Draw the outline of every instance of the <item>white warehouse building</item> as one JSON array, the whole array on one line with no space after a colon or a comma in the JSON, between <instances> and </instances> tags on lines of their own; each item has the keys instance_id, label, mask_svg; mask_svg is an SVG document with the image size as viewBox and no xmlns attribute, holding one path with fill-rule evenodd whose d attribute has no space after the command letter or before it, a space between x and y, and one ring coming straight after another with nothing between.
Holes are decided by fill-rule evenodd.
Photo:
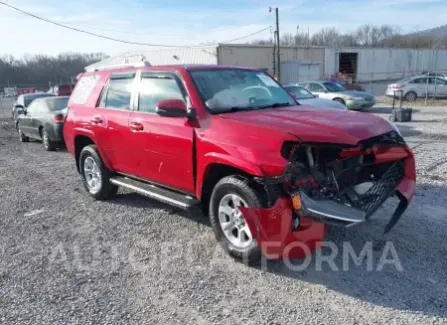
<instances>
[{"instance_id":1,"label":"white warehouse building","mask_svg":"<svg viewBox=\"0 0 447 325\"><path fill-rule=\"evenodd\" d=\"M280 48L281 72L281 83L287 83L319 79L341 72L349 73L355 81L360 82L394 79L401 78L426 71L434 71L447 70L447 50L417 49L365 48L349 48L335 49L320 47L296 47L284 46ZM85 70L92 70L98 68L123 64L127 60L135 60L135 58L142 58L154 65L187 64L217 64L222 65L251 67L260 69L276 75L274 47L270 45L226 44L197 48L176 48L128 52L118 56L112 57L89 66Z\"/></svg>"}]
</instances>

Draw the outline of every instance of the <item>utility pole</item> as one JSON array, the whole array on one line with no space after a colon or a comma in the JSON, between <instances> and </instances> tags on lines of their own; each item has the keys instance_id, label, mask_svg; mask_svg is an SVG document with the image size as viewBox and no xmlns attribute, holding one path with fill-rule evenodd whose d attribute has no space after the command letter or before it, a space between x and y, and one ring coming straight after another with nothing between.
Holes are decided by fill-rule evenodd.
<instances>
[{"instance_id":1,"label":"utility pole","mask_svg":"<svg viewBox=\"0 0 447 325\"><path fill-rule=\"evenodd\" d=\"M276 57L277 65L277 70L278 74L277 75L279 83L280 81L281 72L280 63L280 41L279 22L279 11L278 7L274 8L274 10L271 6L269 9L269 12L275 11L276 21L276 43L277 59Z\"/></svg>"}]
</instances>

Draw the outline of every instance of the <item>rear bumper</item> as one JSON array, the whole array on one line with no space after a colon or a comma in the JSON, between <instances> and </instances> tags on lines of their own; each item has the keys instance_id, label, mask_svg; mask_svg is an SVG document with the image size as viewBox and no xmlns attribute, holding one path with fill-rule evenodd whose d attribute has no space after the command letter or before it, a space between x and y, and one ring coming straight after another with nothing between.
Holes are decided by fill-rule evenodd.
<instances>
[{"instance_id":1,"label":"rear bumper","mask_svg":"<svg viewBox=\"0 0 447 325\"><path fill-rule=\"evenodd\" d=\"M399 198L400 202L385 228L385 233L391 230L406 210L415 193L415 163L413 153L406 147L395 148L385 150L377 155L379 161L392 161L397 158L406 157L402 160L404 170L402 179L383 199L372 203L366 211L340 204L330 200L314 200L300 190L301 209L297 211L293 208L292 199L288 197L279 197L273 207L264 209L240 208L251 232L257 240L260 248L267 259L291 259L302 258L309 254L321 245L322 240L326 233L328 223L335 224L347 227L367 222L372 214L390 197L395 195ZM294 221L299 215L299 227L294 230L293 225Z\"/></svg>"},{"instance_id":2,"label":"rear bumper","mask_svg":"<svg viewBox=\"0 0 447 325\"><path fill-rule=\"evenodd\" d=\"M59 123L57 124L53 124L48 126L47 129L48 134L51 141L56 142L62 142L64 141L63 134L63 123Z\"/></svg>"}]
</instances>

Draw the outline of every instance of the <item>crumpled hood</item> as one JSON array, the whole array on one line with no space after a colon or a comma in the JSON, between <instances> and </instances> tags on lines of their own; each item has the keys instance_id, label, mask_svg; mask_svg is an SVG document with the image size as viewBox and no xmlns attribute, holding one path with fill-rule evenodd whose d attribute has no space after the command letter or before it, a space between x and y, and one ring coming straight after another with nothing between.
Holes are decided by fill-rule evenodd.
<instances>
[{"instance_id":1,"label":"crumpled hood","mask_svg":"<svg viewBox=\"0 0 447 325\"><path fill-rule=\"evenodd\" d=\"M225 113L220 115L222 118L252 125L276 130L279 132L287 132L299 138L305 142L312 142L331 143L355 145L360 141L366 139L392 131L394 129L389 122L382 118L368 113L356 112L345 110L315 110L313 106L302 105L298 106L255 110L245 112Z\"/></svg>"}]
</instances>

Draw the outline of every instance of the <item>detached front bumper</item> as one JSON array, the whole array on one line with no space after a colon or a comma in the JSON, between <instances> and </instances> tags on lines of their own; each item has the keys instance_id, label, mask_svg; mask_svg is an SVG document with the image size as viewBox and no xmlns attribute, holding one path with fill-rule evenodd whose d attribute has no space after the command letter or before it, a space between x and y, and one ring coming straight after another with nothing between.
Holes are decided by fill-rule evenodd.
<instances>
[{"instance_id":1,"label":"detached front bumper","mask_svg":"<svg viewBox=\"0 0 447 325\"><path fill-rule=\"evenodd\" d=\"M312 198L303 191L299 190L290 197L280 196L271 208L262 209L246 208L240 208L252 233L264 255L270 259L277 259L281 258L288 259L302 258L318 248L327 231L327 223L335 224L347 227L367 222L375 211L390 197L394 195L398 197L400 202L385 228L385 233L391 230L406 210L415 193L415 182L416 178L414 157L411 151L406 147L391 147L378 149L376 153L377 163L397 161L395 165L386 172L380 182L370 188L371 194L381 191L381 195L370 196L374 199L363 202L361 208L344 205L329 199L318 200ZM402 173L397 183L393 183L392 187L386 186L391 178L398 173ZM295 230L296 218L299 218L299 225Z\"/></svg>"}]
</instances>

